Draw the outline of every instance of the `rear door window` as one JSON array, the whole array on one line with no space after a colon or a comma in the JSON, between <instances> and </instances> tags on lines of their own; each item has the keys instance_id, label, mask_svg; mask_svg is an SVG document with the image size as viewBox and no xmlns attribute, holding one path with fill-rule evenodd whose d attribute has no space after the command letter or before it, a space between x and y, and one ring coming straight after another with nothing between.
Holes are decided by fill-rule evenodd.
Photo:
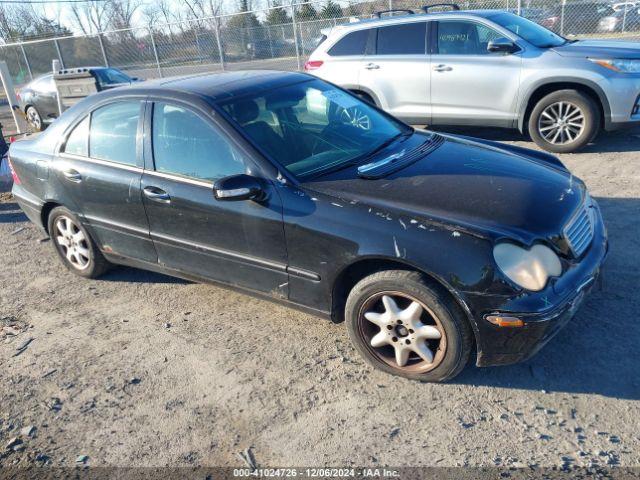
<instances>
[{"instance_id":1,"label":"rear door window","mask_svg":"<svg viewBox=\"0 0 640 480\"><path fill-rule=\"evenodd\" d=\"M70 154L84 156L88 156L88 147L89 125L89 116L87 116L79 123L75 127L68 137L64 148L64 152Z\"/></svg>"},{"instance_id":2,"label":"rear door window","mask_svg":"<svg viewBox=\"0 0 640 480\"><path fill-rule=\"evenodd\" d=\"M137 164L136 148L138 124L140 116L141 105L140 101L123 101L105 106L97 109L92 113L89 140L89 151L92 158L106 160L133 166Z\"/></svg>"},{"instance_id":3,"label":"rear door window","mask_svg":"<svg viewBox=\"0 0 640 480\"><path fill-rule=\"evenodd\" d=\"M426 36L426 22L414 22L377 28L376 55L400 55L425 54Z\"/></svg>"},{"instance_id":4,"label":"rear door window","mask_svg":"<svg viewBox=\"0 0 640 480\"><path fill-rule=\"evenodd\" d=\"M328 54L332 56L364 55L366 50L367 45L370 32L370 28L365 30L361 30L349 33L328 50Z\"/></svg>"}]
</instances>

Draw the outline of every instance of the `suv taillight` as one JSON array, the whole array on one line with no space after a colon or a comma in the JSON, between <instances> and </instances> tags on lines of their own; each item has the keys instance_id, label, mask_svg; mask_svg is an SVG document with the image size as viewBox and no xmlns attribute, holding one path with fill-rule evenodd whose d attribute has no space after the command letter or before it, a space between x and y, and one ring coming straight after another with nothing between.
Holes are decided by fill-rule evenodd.
<instances>
[{"instance_id":1,"label":"suv taillight","mask_svg":"<svg viewBox=\"0 0 640 480\"><path fill-rule=\"evenodd\" d=\"M304 70L306 71L315 70L319 68L323 65L324 62L319 60L315 60L317 61L307 61L304 65Z\"/></svg>"},{"instance_id":2,"label":"suv taillight","mask_svg":"<svg viewBox=\"0 0 640 480\"><path fill-rule=\"evenodd\" d=\"M22 184L12 164L11 159L8 155L7 157L9 168L11 172L14 184L18 185Z\"/></svg>"}]
</instances>

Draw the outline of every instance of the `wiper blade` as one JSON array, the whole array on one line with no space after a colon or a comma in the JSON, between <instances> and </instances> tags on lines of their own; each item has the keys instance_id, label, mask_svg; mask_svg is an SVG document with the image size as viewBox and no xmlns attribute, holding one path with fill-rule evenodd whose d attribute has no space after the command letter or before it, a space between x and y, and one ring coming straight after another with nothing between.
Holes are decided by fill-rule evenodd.
<instances>
[{"instance_id":1,"label":"wiper blade","mask_svg":"<svg viewBox=\"0 0 640 480\"><path fill-rule=\"evenodd\" d=\"M375 179L380 178L403 168L424 157L436 149L444 143L444 138L440 135L435 135L423 143L423 144L407 152L405 148L400 152L390 155L383 159L363 165L358 168L358 174L361 178L370 179Z\"/></svg>"},{"instance_id":2,"label":"wiper blade","mask_svg":"<svg viewBox=\"0 0 640 480\"><path fill-rule=\"evenodd\" d=\"M364 158L368 158L372 157L382 150L390 145L400 138L407 137L411 136L414 133L413 130L406 130L408 131L398 133L398 134L388 139L381 144L372 151L367 153Z\"/></svg>"}]
</instances>

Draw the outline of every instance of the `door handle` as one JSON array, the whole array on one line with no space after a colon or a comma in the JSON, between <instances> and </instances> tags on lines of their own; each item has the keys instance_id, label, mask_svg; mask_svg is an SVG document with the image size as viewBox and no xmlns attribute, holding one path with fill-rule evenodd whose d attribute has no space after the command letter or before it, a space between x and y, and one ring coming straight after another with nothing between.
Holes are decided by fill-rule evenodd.
<instances>
[{"instance_id":1,"label":"door handle","mask_svg":"<svg viewBox=\"0 0 640 480\"><path fill-rule=\"evenodd\" d=\"M380 67L380 66L374 63L370 63L365 66L365 69L371 70L375 69L379 69Z\"/></svg>"},{"instance_id":2,"label":"door handle","mask_svg":"<svg viewBox=\"0 0 640 480\"><path fill-rule=\"evenodd\" d=\"M67 169L69 170L64 170L62 173L66 179L72 182L78 183L82 181L82 177L80 173L76 170L72 169Z\"/></svg>"},{"instance_id":3,"label":"door handle","mask_svg":"<svg viewBox=\"0 0 640 480\"><path fill-rule=\"evenodd\" d=\"M442 64L440 64L433 67L433 69L434 71L439 72L451 71L452 69L452 67Z\"/></svg>"},{"instance_id":4,"label":"door handle","mask_svg":"<svg viewBox=\"0 0 640 480\"><path fill-rule=\"evenodd\" d=\"M143 189L144 195L151 200L166 203L170 203L170 195L162 189L155 187L148 186Z\"/></svg>"}]
</instances>

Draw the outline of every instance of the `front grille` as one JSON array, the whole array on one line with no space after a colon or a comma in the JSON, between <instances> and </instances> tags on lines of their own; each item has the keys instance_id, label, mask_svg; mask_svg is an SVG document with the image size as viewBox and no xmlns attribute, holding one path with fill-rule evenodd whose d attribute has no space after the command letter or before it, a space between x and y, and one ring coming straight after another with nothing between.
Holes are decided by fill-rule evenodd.
<instances>
[{"instance_id":1,"label":"front grille","mask_svg":"<svg viewBox=\"0 0 640 480\"><path fill-rule=\"evenodd\" d=\"M575 258L581 256L591 243L594 235L594 227L593 208L587 203L582 205L578 211L564 228L564 236Z\"/></svg>"}]
</instances>

